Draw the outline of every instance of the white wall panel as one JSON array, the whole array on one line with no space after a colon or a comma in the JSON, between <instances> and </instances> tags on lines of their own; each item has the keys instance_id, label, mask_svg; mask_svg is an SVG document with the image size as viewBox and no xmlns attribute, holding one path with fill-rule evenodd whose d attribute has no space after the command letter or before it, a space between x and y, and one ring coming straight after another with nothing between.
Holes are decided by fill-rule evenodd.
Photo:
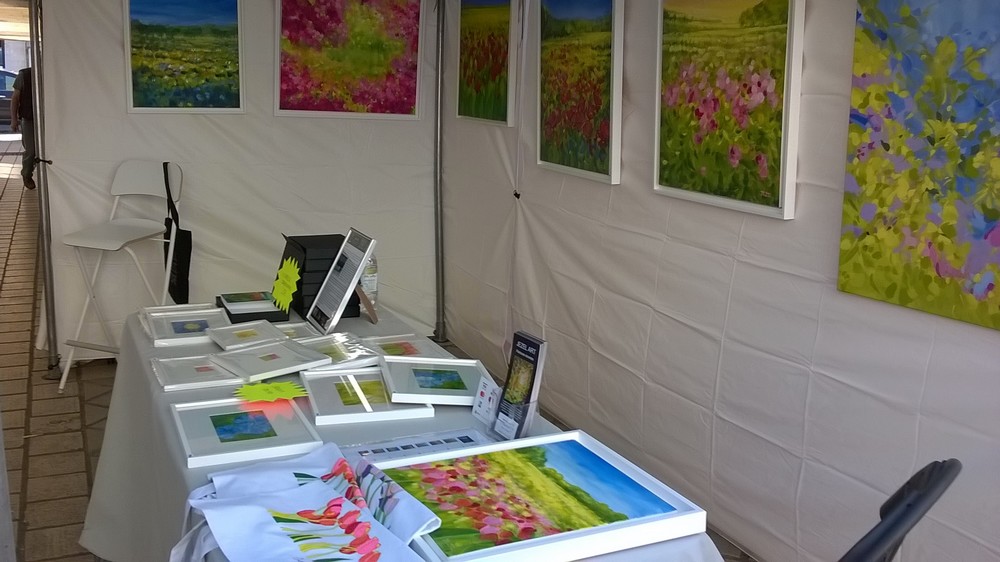
<instances>
[{"instance_id":1,"label":"white wall panel","mask_svg":"<svg viewBox=\"0 0 1000 562\"><path fill-rule=\"evenodd\" d=\"M711 454L712 432L712 420L711 411L667 389L651 384L644 390L641 443L649 458L649 468L658 473L673 488L696 502L707 502L710 498L710 474L700 468L709 465Z\"/></svg>"},{"instance_id":2,"label":"white wall panel","mask_svg":"<svg viewBox=\"0 0 1000 562\"><path fill-rule=\"evenodd\" d=\"M644 369L645 378L651 382L666 388L707 409L711 409L714 403L721 350L721 344L718 337L671 316L654 311L651 323L649 341ZM684 349L685 353L677 353L676 349Z\"/></svg>"},{"instance_id":3,"label":"white wall panel","mask_svg":"<svg viewBox=\"0 0 1000 562\"><path fill-rule=\"evenodd\" d=\"M799 543L802 549L820 560L829 561L837 560L878 521L878 511L887 496L868 486L814 461L808 460L804 464L798 506L800 529Z\"/></svg>"}]
</instances>

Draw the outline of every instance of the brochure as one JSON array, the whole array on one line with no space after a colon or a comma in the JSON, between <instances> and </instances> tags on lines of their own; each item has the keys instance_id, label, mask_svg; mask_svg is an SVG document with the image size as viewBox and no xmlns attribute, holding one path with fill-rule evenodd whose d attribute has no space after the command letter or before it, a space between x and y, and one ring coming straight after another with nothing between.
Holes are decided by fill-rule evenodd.
<instances>
[{"instance_id":1,"label":"brochure","mask_svg":"<svg viewBox=\"0 0 1000 562\"><path fill-rule=\"evenodd\" d=\"M542 370L546 352L546 342L523 331L517 331L513 337L510 362L498 409L497 420L493 429L507 439L522 437L528 429L536 406L540 387Z\"/></svg>"}]
</instances>

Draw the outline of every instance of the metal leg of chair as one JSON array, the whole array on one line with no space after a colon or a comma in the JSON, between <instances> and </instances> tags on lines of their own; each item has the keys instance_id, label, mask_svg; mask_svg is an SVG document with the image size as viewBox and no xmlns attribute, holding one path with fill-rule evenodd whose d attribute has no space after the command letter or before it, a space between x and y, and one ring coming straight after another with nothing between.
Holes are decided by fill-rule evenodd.
<instances>
[{"instance_id":1,"label":"metal leg of chair","mask_svg":"<svg viewBox=\"0 0 1000 562\"><path fill-rule=\"evenodd\" d=\"M95 286L103 260L105 254L103 250L99 253L95 268L88 283L86 275L85 264L81 253L78 247L76 252L79 265L84 273L84 278L88 294L93 303L94 309L107 341L109 345L114 345L114 340L112 336L102 309L97 298ZM75 339L79 339L79 333L77 333Z\"/></svg>"},{"instance_id":2,"label":"metal leg of chair","mask_svg":"<svg viewBox=\"0 0 1000 562\"><path fill-rule=\"evenodd\" d=\"M104 252L100 253L93 274L88 278L86 266L80 248L74 247L76 256L88 293L81 311L72 340L78 340L80 335L92 300L109 345L113 343L110 334L96 298L96 294L93 288L103 260ZM75 353L75 347L71 345L61 376L59 384L59 393L63 392Z\"/></svg>"},{"instance_id":3,"label":"metal leg of chair","mask_svg":"<svg viewBox=\"0 0 1000 562\"><path fill-rule=\"evenodd\" d=\"M138 271L148 293L154 303L163 304L158 302L157 301L156 296L147 277L144 272L136 255L130 247L127 246L123 248L131 257Z\"/></svg>"}]
</instances>

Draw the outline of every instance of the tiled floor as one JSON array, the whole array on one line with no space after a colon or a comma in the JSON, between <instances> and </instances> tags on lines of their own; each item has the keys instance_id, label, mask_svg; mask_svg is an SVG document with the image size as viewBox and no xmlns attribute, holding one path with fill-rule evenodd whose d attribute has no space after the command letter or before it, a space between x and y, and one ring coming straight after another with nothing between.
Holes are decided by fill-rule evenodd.
<instances>
[{"instance_id":1,"label":"tiled floor","mask_svg":"<svg viewBox=\"0 0 1000 562\"><path fill-rule=\"evenodd\" d=\"M49 372L47 352L34 349L33 342L42 294L38 249L38 192L24 189L19 172L20 141L0 136L0 305L0 404L12 516L16 533L18 562L64 561L69 562L100 562L77 543L82 527L94 471L98 461L114 376L114 362L96 361L73 369L63 394L57 393L58 381L42 378ZM716 534L711 534L727 562L752 560ZM464 355L459 349L453 348L456 355Z\"/></svg>"}]
</instances>

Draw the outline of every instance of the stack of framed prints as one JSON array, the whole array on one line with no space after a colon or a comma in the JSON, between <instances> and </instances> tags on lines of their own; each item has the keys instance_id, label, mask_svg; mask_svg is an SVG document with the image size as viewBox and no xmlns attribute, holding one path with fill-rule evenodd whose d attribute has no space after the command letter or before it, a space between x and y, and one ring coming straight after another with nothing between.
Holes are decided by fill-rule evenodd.
<instances>
[{"instance_id":1,"label":"stack of framed prints","mask_svg":"<svg viewBox=\"0 0 1000 562\"><path fill-rule=\"evenodd\" d=\"M280 456L306 453L322 445L321 439L294 401L287 401L291 406L292 416L280 415L276 409L262 410L238 398L171 405L172 410L184 451L188 469L233 462L248 461Z\"/></svg>"},{"instance_id":2,"label":"stack of framed prints","mask_svg":"<svg viewBox=\"0 0 1000 562\"><path fill-rule=\"evenodd\" d=\"M244 380L232 373L211 362L208 356L198 356L175 358L151 358L153 372L164 391L171 391L244 384Z\"/></svg>"},{"instance_id":3,"label":"stack of framed prints","mask_svg":"<svg viewBox=\"0 0 1000 562\"><path fill-rule=\"evenodd\" d=\"M302 371L301 378L314 413L316 426L325 425L433 417L434 413L434 406L427 405L395 404L390 401L383 380L381 370L376 367L363 369L330 371Z\"/></svg>"},{"instance_id":4,"label":"stack of framed prints","mask_svg":"<svg viewBox=\"0 0 1000 562\"><path fill-rule=\"evenodd\" d=\"M372 366L378 363L378 353L355 336L348 333L333 333L327 335L297 340L305 347L323 354L329 357L331 361L330 369L352 369Z\"/></svg>"},{"instance_id":5,"label":"stack of framed prints","mask_svg":"<svg viewBox=\"0 0 1000 562\"><path fill-rule=\"evenodd\" d=\"M381 355L413 357L412 356L450 358L454 356L427 338L411 334L364 338L363 341Z\"/></svg>"},{"instance_id":6,"label":"stack of framed prints","mask_svg":"<svg viewBox=\"0 0 1000 562\"><path fill-rule=\"evenodd\" d=\"M319 332L308 322L283 322L274 324L274 327L282 331L286 337L293 339L299 339L320 336Z\"/></svg>"},{"instance_id":7,"label":"stack of framed prints","mask_svg":"<svg viewBox=\"0 0 1000 562\"><path fill-rule=\"evenodd\" d=\"M209 337L225 350L239 349L267 342L282 340L287 338L284 332L265 320L257 320L213 328L206 330Z\"/></svg>"},{"instance_id":8,"label":"stack of framed prints","mask_svg":"<svg viewBox=\"0 0 1000 562\"><path fill-rule=\"evenodd\" d=\"M442 521L441 527L411 544L424 559L455 562L477 560L543 560L550 562L575 560L705 532L706 512L585 433L574 431L564 433L509 441L440 453L377 462L388 476L432 510ZM490 503L469 501L467 490L475 488L481 496L496 500Z\"/></svg>"},{"instance_id":9,"label":"stack of framed prints","mask_svg":"<svg viewBox=\"0 0 1000 562\"><path fill-rule=\"evenodd\" d=\"M391 401L399 403L472 406L481 377L490 376L480 361L468 359L383 356L379 359L385 382L389 391Z\"/></svg>"},{"instance_id":10,"label":"stack of framed prints","mask_svg":"<svg viewBox=\"0 0 1000 562\"><path fill-rule=\"evenodd\" d=\"M212 341L207 332L211 328L217 328L230 325L230 321L224 310L208 305L181 305L173 307L148 307L139 314L140 322L153 341L155 347L159 347L208 343Z\"/></svg>"},{"instance_id":11,"label":"stack of framed prints","mask_svg":"<svg viewBox=\"0 0 1000 562\"><path fill-rule=\"evenodd\" d=\"M331 360L328 356L310 349L292 340L282 340L210 355L210 361L232 372L247 382L254 382L286 374L319 367L330 364Z\"/></svg>"}]
</instances>

